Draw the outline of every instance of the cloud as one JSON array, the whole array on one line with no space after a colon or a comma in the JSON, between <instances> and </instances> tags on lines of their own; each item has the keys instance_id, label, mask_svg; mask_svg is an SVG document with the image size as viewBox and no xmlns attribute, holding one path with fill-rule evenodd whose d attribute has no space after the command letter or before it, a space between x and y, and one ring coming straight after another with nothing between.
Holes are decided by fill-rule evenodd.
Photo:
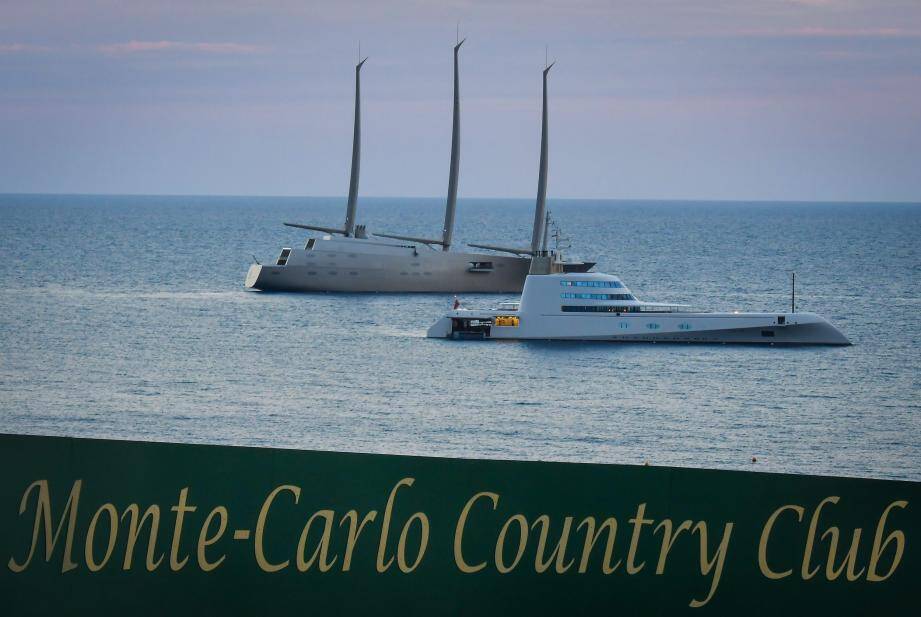
<instances>
[{"instance_id":1,"label":"cloud","mask_svg":"<svg viewBox=\"0 0 921 617\"><path fill-rule=\"evenodd\" d=\"M884 38L891 37L900 38L921 36L921 32L907 30L899 28L864 28L842 29L832 29L820 27L806 27L792 30L787 33L793 36L818 37L845 38L874 37L880 37Z\"/></svg>"},{"instance_id":2,"label":"cloud","mask_svg":"<svg viewBox=\"0 0 921 617\"><path fill-rule=\"evenodd\" d=\"M898 28L849 28L802 27L793 29L773 30L750 30L741 32L746 36L781 37L810 38L915 38L921 37L921 31Z\"/></svg>"},{"instance_id":3,"label":"cloud","mask_svg":"<svg viewBox=\"0 0 921 617\"><path fill-rule=\"evenodd\" d=\"M837 4L842 4L841 2L837 2L834 0L786 0L792 4L798 4L810 6L821 7L831 6Z\"/></svg>"},{"instance_id":4,"label":"cloud","mask_svg":"<svg viewBox=\"0 0 921 617\"><path fill-rule=\"evenodd\" d=\"M212 54L246 54L261 53L266 51L266 47L228 42L184 42L163 40L159 41L139 41L133 40L125 43L119 43L97 46L98 51L107 54L119 55L124 54L165 52L190 52Z\"/></svg>"},{"instance_id":5,"label":"cloud","mask_svg":"<svg viewBox=\"0 0 921 617\"><path fill-rule=\"evenodd\" d=\"M23 53L46 52L51 50L50 47L35 45L16 43L11 43L9 44L0 44L0 53Z\"/></svg>"}]
</instances>

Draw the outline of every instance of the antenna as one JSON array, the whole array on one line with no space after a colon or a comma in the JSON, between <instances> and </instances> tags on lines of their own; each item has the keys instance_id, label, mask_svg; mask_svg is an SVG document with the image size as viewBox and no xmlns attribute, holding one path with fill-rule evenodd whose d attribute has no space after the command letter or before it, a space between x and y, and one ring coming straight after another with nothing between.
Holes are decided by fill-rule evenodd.
<instances>
[{"instance_id":1,"label":"antenna","mask_svg":"<svg viewBox=\"0 0 921 617\"><path fill-rule=\"evenodd\" d=\"M791 313L795 313L795 272L792 272L791 291Z\"/></svg>"},{"instance_id":2,"label":"antenna","mask_svg":"<svg viewBox=\"0 0 921 617\"><path fill-rule=\"evenodd\" d=\"M559 255L562 249L567 249L571 248L571 243L569 238L563 234L562 229L557 220L551 218L550 223L554 230L552 234L554 241L556 250Z\"/></svg>"},{"instance_id":3,"label":"antenna","mask_svg":"<svg viewBox=\"0 0 921 617\"><path fill-rule=\"evenodd\" d=\"M549 62L549 45L545 45L545 68L546 68Z\"/></svg>"},{"instance_id":4,"label":"antenna","mask_svg":"<svg viewBox=\"0 0 921 617\"><path fill-rule=\"evenodd\" d=\"M460 43L459 42L459 20L456 24L456 44Z\"/></svg>"}]
</instances>

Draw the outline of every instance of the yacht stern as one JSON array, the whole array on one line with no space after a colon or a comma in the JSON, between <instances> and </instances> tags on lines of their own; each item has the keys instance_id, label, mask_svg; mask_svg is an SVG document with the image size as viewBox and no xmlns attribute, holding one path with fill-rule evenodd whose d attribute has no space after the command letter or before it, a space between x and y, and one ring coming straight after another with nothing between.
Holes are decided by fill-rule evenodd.
<instances>
[{"instance_id":1,"label":"yacht stern","mask_svg":"<svg viewBox=\"0 0 921 617\"><path fill-rule=\"evenodd\" d=\"M262 272L263 265L258 264L251 264L245 278L245 288L250 289L259 289L256 286L258 280Z\"/></svg>"},{"instance_id":2,"label":"yacht stern","mask_svg":"<svg viewBox=\"0 0 921 617\"><path fill-rule=\"evenodd\" d=\"M444 316L437 320L427 331L427 338L449 338L452 331L452 318L449 316Z\"/></svg>"}]
</instances>

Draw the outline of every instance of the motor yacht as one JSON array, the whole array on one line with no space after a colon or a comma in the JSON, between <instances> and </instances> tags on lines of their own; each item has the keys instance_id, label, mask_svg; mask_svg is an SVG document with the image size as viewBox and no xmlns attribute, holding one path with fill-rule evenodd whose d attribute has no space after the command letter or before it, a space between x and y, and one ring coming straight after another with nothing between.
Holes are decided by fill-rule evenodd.
<instances>
[{"instance_id":1,"label":"motor yacht","mask_svg":"<svg viewBox=\"0 0 921 617\"><path fill-rule=\"evenodd\" d=\"M617 276L595 272L575 273L553 271L552 260L544 257L545 272L528 274L520 301L502 303L490 309L456 308L437 320L428 330L429 338L476 339L519 339L639 342L780 344L807 345L850 345L848 338L825 318L813 313L796 311L793 305L790 312L716 312L695 310L685 305L640 301ZM541 258L534 258L535 266L540 267Z\"/></svg>"}]
</instances>

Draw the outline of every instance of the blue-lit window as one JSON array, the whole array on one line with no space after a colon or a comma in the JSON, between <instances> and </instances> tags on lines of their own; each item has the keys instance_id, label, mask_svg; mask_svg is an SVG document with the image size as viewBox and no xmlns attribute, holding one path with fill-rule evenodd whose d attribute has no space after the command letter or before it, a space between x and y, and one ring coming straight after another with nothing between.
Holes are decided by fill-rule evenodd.
<instances>
[{"instance_id":1,"label":"blue-lit window","mask_svg":"<svg viewBox=\"0 0 921 617\"><path fill-rule=\"evenodd\" d=\"M562 280L559 285L567 287L573 286L578 287L622 288L623 284L618 281L572 281Z\"/></svg>"},{"instance_id":2,"label":"blue-lit window","mask_svg":"<svg viewBox=\"0 0 921 617\"><path fill-rule=\"evenodd\" d=\"M660 328L660 325L657 323L649 323L645 325L647 328L652 330L656 330Z\"/></svg>"},{"instance_id":3,"label":"blue-lit window","mask_svg":"<svg viewBox=\"0 0 921 617\"><path fill-rule=\"evenodd\" d=\"M636 300L631 294L609 294L587 293L561 292L560 297L564 299L579 299L602 300Z\"/></svg>"},{"instance_id":4,"label":"blue-lit window","mask_svg":"<svg viewBox=\"0 0 921 617\"><path fill-rule=\"evenodd\" d=\"M608 305L563 305L561 308L562 312L593 312L616 313L620 313L635 312L635 307L616 306Z\"/></svg>"},{"instance_id":5,"label":"blue-lit window","mask_svg":"<svg viewBox=\"0 0 921 617\"><path fill-rule=\"evenodd\" d=\"M688 323L682 323L677 327L682 330L688 330L692 329L692 326Z\"/></svg>"},{"instance_id":6,"label":"blue-lit window","mask_svg":"<svg viewBox=\"0 0 921 617\"><path fill-rule=\"evenodd\" d=\"M629 323L627 322L619 322L619 327L622 329L628 329L629 327Z\"/></svg>"}]
</instances>

